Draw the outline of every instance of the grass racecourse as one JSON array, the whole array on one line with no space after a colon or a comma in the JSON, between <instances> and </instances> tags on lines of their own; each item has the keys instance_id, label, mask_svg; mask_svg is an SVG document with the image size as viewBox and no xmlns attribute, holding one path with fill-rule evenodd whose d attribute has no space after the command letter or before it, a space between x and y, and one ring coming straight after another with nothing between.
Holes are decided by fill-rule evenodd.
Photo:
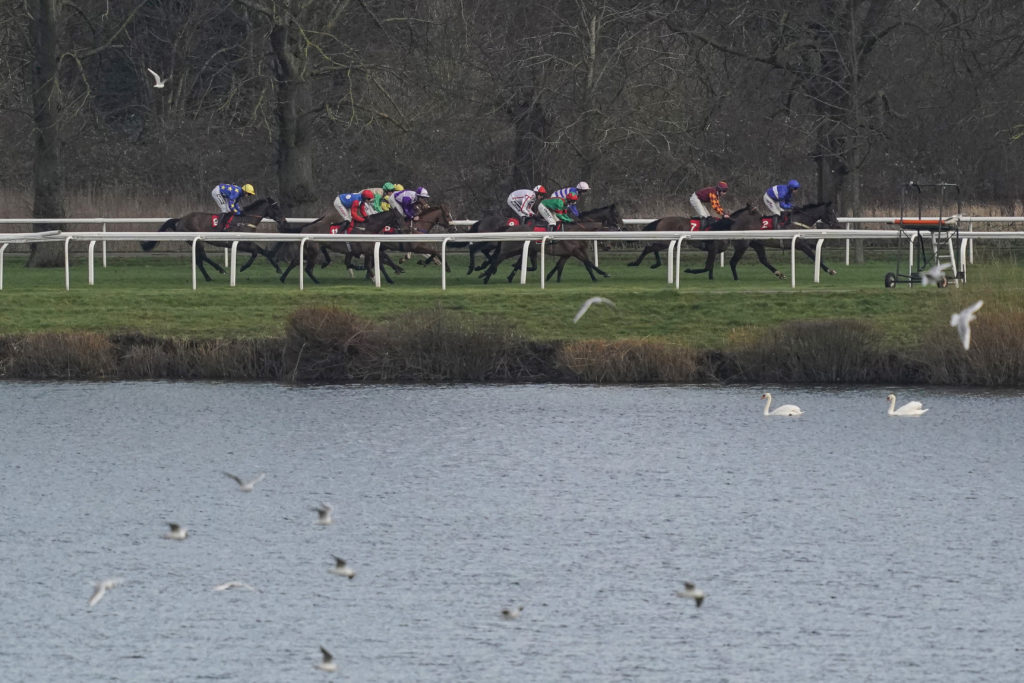
<instances>
[{"instance_id":1,"label":"grass racecourse","mask_svg":"<svg viewBox=\"0 0 1024 683\"><path fill-rule=\"evenodd\" d=\"M229 287L227 275L216 275L193 291L187 253L109 256L107 268L96 267L95 284L89 286L84 258L74 259L69 292L65 290L63 269L24 269L24 254L7 254L0 294L0 332L9 340L44 333L142 334L149 337L199 340L280 339L287 335L290 316L305 309L337 308L370 323L402 328L406 321L437 315L456 316L464 325L508 329L526 341L563 346L591 341L665 345L702 353L752 352L763 346L761 362L786 364L810 329L819 343L835 344L833 352L857 356L864 344L872 346L870 359L885 358L885 362L960 363L965 355L949 322L950 314L981 298L985 301L976 322L971 354L986 356L986 378L977 383L1018 386L1024 374L1024 272L1012 252L991 252L978 248L966 282L944 288L900 285L891 290L883 287L885 273L896 270L896 255L873 254L865 264L844 266L841 248L826 249L825 258L839 273L814 284L812 263L798 254L797 287L776 278L749 254L739 266L740 281L734 281L728 268L716 268L716 279L683 273L680 289L666 283L665 268L650 269L651 257L639 268L624 265L636 255L603 251L600 264L611 276L592 283L579 263L567 263L562 282L551 281L541 290L538 272L529 272L526 286L506 281L507 265L486 285L467 271L463 253L452 254L447 292L440 289L440 268L409 262L393 284L377 289L359 273L352 279L339 263L318 271L319 285L308 281L300 292L295 271L283 285L265 260L238 275L237 286ZM613 300L617 307L595 306L576 324L572 318L584 300L597 294ZM926 376L936 382L966 383L967 366ZM629 374L576 372L575 379L629 381ZM789 253L771 250L768 258L789 276ZM703 254L687 250L683 256L684 267L701 265ZM997 359L1006 366L989 367Z\"/></svg>"}]
</instances>

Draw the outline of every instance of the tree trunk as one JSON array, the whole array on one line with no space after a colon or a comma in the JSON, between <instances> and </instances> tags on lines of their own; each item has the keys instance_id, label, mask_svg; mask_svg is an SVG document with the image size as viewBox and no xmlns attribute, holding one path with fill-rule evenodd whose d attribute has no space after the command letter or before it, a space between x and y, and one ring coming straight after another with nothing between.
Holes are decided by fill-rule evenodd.
<instances>
[{"instance_id":1,"label":"tree trunk","mask_svg":"<svg viewBox=\"0 0 1024 683\"><path fill-rule=\"evenodd\" d=\"M545 181L547 168L543 151L543 146L548 134L548 122L543 106L533 97L532 89L527 89L526 96L509 110L514 126L514 134L512 180L514 187L518 189L531 187Z\"/></svg>"},{"instance_id":2,"label":"tree trunk","mask_svg":"<svg viewBox=\"0 0 1024 683\"><path fill-rule=\"evenodd\" d=\"M31 0L30 34L34 60L32 76L32 97L34 128L34 148L33 177L34 183L33 218L62 218L66 216L63 200L63 184L59 129L58 44L58 15L57 0ZM59 244L37 244L32 245L26 265L30 267L50 267L63 265L63 250ZM62 223L33 224L33 231L38 232L64 228Z\"/></svg>"},{"instance_id":3,"label":"tree trunk","mask_svg":"<svg viewBox=\"0 0 1024 683\"><path fill-rule=\"evenodd\" d=\"M288 26L278 25L271 30L271 45L276 62L277 92L276 112L278 121L277 171L281 205L286 212L316 210L315 200L310 129L312 125L313 111L311 84L305 74L307 65L305 55L295 46Z\"/></svg>"}]
</instances>

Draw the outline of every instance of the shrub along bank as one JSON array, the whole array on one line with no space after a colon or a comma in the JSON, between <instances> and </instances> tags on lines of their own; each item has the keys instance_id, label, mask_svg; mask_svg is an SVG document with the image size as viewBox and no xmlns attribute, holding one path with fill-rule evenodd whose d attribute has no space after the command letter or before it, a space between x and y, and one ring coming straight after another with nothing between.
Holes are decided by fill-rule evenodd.
<instances>
[{"instance_id":1,"label":"shrub along bank","mask_svg":"<svg viewBox=\"0 0 1024 683\"><path fill-rule=\"evenodd\" d=\"M699 349L658 339L578 340L539 341L527 337L508 324L439 308L411 312L383 322L370 320L335 306L301 307L289 315L284 336L267 338L202 339L132 333L44 332L0 335L0 377L7 379L116 380L183 379L270 381L288 383L584 382L589 383L848 383L965 385L1024 387L1024 312L1015 309L979 317L974 326L975 345L966 353L944 320L918 332L917 340L893 348L885 333L870 322L846 319L787 321L774 326L745 328L715 349Z\"/></svg>"}]
</instances>

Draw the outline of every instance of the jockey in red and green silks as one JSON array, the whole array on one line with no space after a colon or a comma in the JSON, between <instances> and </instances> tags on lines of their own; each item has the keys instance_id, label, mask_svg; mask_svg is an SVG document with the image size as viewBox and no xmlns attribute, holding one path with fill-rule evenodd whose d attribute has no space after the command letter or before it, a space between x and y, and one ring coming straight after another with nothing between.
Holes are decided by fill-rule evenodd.
<instances>
[{"instance_id":1,"label":"jockey in red and green silks","mask_svg":"<svg viewBox=\"0 0 1024 683\"><path fill-rule=\"evenodd\" d=\"M546 221L548 229L553 229L558 222L573 222L573 217L570 209L572 202L569 198L564 199L559 197L550 197L541 201L538 205L538 213Z\"/></svg>"}]
</instances>

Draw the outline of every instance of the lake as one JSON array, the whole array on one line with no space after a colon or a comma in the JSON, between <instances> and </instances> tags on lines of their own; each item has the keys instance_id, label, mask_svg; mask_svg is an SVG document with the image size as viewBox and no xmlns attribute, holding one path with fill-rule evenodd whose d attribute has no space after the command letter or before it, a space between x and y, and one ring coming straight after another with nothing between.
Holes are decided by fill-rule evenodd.
<instances>
[{"instance_id":1,"label":"lake","mask_svg":"<svg viewBox=\"0 0 1024 683\"><path fill-rule=\"evenodd\" d=\"M1024 471L1020 429L1024 393L893 387L340 386L301 388L266 384L194 383L5 383L0 384L0 565L3 569L0 665L4 680L147 681L215 680L506 681L1018 681L1024 678L1024 599L1021 594ZM760 397L764 390L806 411L798 418L764 417ZM886 393L930 408L921 418L888 418ZM93 582L115 577L123 580L90 609ZM707 594L701 607L675 594L689 579ZM322 645L336 656L337 674L316 671ZM357 572L352 580L328 572L340 556ZM315 506L333 504L334 524L318 526ZM185 541L164 540L170 521L190 529ZM262 480L245 493L224 472ZM257 589L211 590L227 580L243 581ZM501 610L521 606L519 619L502 619Z\"/></svg>"}]
</instances>

